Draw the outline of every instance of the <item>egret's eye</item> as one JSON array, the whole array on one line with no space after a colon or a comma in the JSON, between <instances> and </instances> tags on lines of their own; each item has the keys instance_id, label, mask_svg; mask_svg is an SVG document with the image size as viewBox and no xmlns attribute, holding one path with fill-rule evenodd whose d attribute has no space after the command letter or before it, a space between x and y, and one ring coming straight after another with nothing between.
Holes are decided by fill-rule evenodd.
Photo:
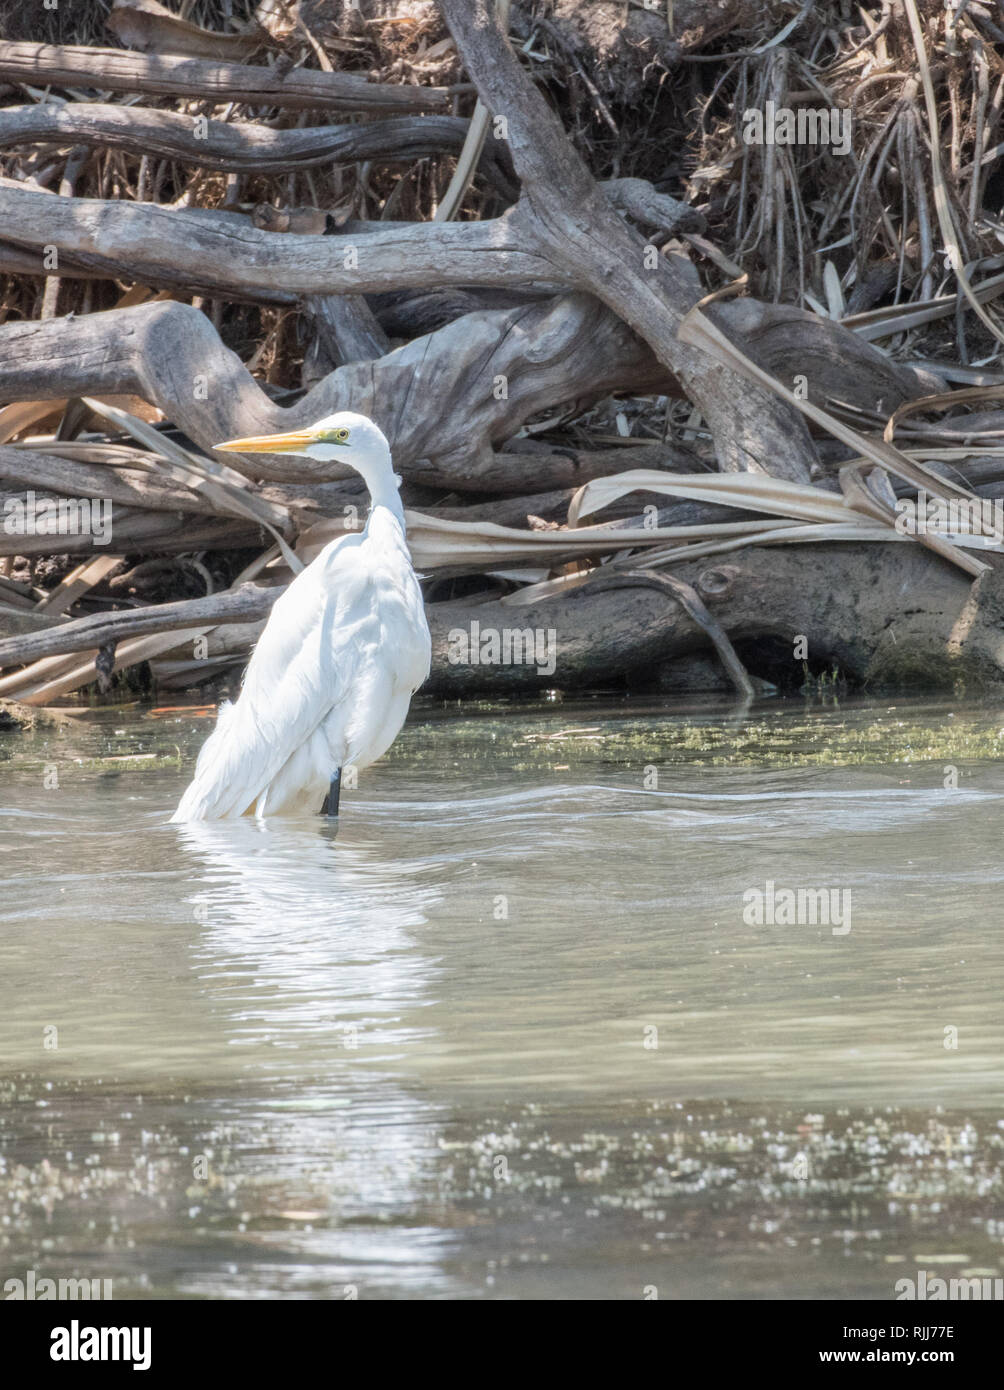
<instances>
[{"instance_id":1,"label":"egret's eye","mask_svg":"<svg viewBox=\"0 0 1004 1390\"><path fill-rule=\"evenodd\" d=\"M348 441L350 432L348 428L344 427L324 431L323 439L327 442L343 444Z\"/></svg>"}]
</instances>

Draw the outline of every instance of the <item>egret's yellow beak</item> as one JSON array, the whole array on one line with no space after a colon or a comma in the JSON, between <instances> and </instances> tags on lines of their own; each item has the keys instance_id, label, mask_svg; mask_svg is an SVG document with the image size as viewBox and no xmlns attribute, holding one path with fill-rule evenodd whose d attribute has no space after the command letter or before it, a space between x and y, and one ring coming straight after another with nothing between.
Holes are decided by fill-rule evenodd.
<instances>
[{"instance_id":1,"label":"egret's yellow beak","mask_svg":"<svg viewBox=\"0 0 1004 1390\"><path fill-rule=\"evenodd\" d=\"M316 432L307 429L269 435L243 438L222 442L214 446L215 450L233 452L263 452L268 453L301 452L319 441Z\"/></svg>"}]
</instances>

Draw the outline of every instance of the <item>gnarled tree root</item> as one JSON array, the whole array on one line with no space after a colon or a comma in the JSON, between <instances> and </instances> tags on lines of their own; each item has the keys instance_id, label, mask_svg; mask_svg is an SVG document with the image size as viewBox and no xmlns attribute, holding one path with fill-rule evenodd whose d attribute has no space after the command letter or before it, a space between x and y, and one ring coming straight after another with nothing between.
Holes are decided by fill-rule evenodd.
<instances>
[{"instance_id":1,"label":"gnarled tree root","mask_svg":"<svg viewBox=\"0 0 1004 1390\"><path fill-rule=\"evenodd\" d=\"M0 401L133 392L155 405L193 440L207 449L224 438L275 432L308 424L335 410L350 408L372 416L389 437L397 467L412 480L468 491L537 491L584 482L598 473L497 452L495 442L512 437L529 417L564 401L596 398L615 391L680 393L681 388L630 329L589 295L574 293L511 308L472 313L377 360L348 363L323 378L292 408L273 403L199 310L173 302L159 302L72 319L6 324L0 331ZM838 395L842 400L892 409L927 390L930 383L893 365L851 333L796 310L745 303L722 306L727 319L739 321L760 363L783 379L806 373L811 396ZM341 476L335 467L288 455L227 455L228 462L254 477L286 482L326 481ZM674 465L671 445L662 466L691 470L685 451Z\"/></svg>"}]
</instances>

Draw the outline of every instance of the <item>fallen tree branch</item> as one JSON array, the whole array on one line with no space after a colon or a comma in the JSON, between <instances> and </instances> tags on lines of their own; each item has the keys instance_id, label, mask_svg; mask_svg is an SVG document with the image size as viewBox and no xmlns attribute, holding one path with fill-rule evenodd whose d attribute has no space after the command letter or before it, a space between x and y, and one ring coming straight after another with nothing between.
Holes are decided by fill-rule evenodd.
<instances>
[{"instance_id":1,"label":"fallen tree branch","mask_svg":"<svg viewBox=\"0 0 1004 1390\"><path fill-rule=\"evenodd\" d=\"M255 20L250 21L237 33L222 33L193 24L181 19L155 0L114 0L105 25L125 47L157 53L167 52L197 57L243 61L275 43L269 31Z\"/></svg>"},{"instance_id":2,"label":"fallen tree branch","mask_svg":"<svg viewBox=\"0 0 1004 1390\"><path fill-rule=\"evenodd\" d=\"M505 448L479 460L479 467L474 480L476 487L467 488L444 472L434 479L442 485L450 485L456 490L474 490L506 497L519 497L529 492L552 491L577 487L587 481L640 467L648 467L679 472L692 472L704 466L697 456L678 444L640 444L632 447L600 449L581 449L571 446L541 447L531 452L528 442L516 439Z\"/></svg>"},{"instance_id":3,"label":"fallen tree branch","mask_svg":"<svg viewBox=\"0 0 1004 1390\"><path fill-rule=\"evenodd\" d=\"M142 635L184 629L210 623L251 622L266 616L286 586L265 587L249 583L238 588L201 598L91 615L65 623L41 633L0 641L0 669L16 664L25 664L53 656L91 650Z\"/></svg>"},{"instance_id":4,"label":"fallen tree branch","mask_svg":"<svg viewBox=\"0 0 1004 1390\"><path fill-rule=\"evenodd\" d=\"M465 119L446 115L395 117L370 122L284 129L258 124L204 119L145 107L75 102L60 106L50 103L0 109L0 150L29 145L79 145L120 150L136 156L155 156L225 172L277 174L327 164L369 160L403 164L427 156L460 151L470 123ZM511 169L496 141L483 152L479 167L500 191L515 198L516 190ZM641 207L650 205L643 190L628 190ZM651 205L653 213L666 211L661 200Z\"/></svg>"},{"instance_id":5,"label":"fallen tree branch","mask_svg":"<svg viewBox=\"0 0 1004 1390\"><path fill-rule=\"evenodd\" d=\"M755 699L756 691L747 672L722 628L712 615L693 586L678 576L670 575L653 570L633 569L608 575L601 570L589 582L588 588L595 591L621 587L623 583L648 585L667 592L677 601L692 620L698 624L713 644L728 675L739 695L746 700Z\"/></svg>"},{"instance_id":6,"label":"fallen tree branch","mask_svg":"<svg viewBox=\"0 0 1004 1390\"><path fill-rule=\"evenodd\" d=\"M390 351L390 343L363 296L347 296L328 295L308 298L304 303L304 313L314 326L316 350L319 360L328 364L328 370L355 362L366 362L383 357Z\"/></svg>"},{"instance_id":7,"label":"fallen tree branch","mask_svg":"<svg viewBox=\"0 0 1004 1390\"><path fill-rule=\"evenodd\" d=\"M724 564L697 560L681 565L676 574L697 593L730 644L769 640L772 651L791 643L793 667L802 670L793 639L804 636L813 665L837 666L846 676L882 687L990 687L1004 683L1004 571L988 571L973 584L921 547L831 543L814 546L811 566L793 549L749 549ZM622 592L598 592L599 579L518 610L499 602L435 603L426 607L434 646L428 692L455 697L486 691L497 694L553 687L570 690L603 683L618 685L637 676L653 682L661 665L706 647L709 635L691 615L634 578ZM36 666L0 678L0 691L38 704L93 680L93 662L77 663L67 651L93 650L94 642L117 642L115 669L178 649L180 644L223 623L227 637L210 646L210 654L240 661L260 632L260 623L281 590L248 585L235 593L89 618L2 643L0 661L38 660ZM456 660L456 636L477 623L480 633L529 628L554 632L556 664L552 671L540 671L532 662L503 665ZM906 588L915 596L910 608L889 622L891 597Z\"/></svg>"},{"instance_id":8,"label":"fallen tree branch","mask_svg":"<svg viewBox=\"0 0 1004 1390\"><path fill-rule=\"evenodd\" d=\"M40 249L51 245L83 265L104 269L115 277L125 275L157 288L193 288L199 292L254 294L257 287L275 280L285 294L296 296L335 293L368 293L434 285L509 285L523 289L535 281L569 283L580 278L562 273L559 266L517 233L508 215L482 222L430 224L376 223L362 239L274 233L255 229L246 217L234 213L82 198L71 199L4 181L0 186L4 239Z\"/></svg>"},{"instance_id":9,"label":"fallen tree branch","mask_svg":"<svg viewBox=\"0 0 1004 1390\"><path fill-rule=\"evenodd\" d=\"M657 192L648 180L637 178L620 178L606 181L600 185L613 205L644 225L672 233L683 232L699 233L706 230L706 219L699 211L665 194Z\"/></svg>"},{"instance_id":10,"label":"fallen tree branch","mask_svg":"<svg viewBox=\"0 0 1004 1390\"><path fill-rule=\"evenodd\" d=\"M567 138L559 120L522 68L483 0L439 0L459 50L485 106L504 117L514 164L522 186L521 199L509 216L509 226L523 244L537 247L579 285L589 288L647 342L661 362L678 377L709 423L722 470L751 469L798 481L808 481L816 456L807 427L797 413L758 384L747 381L678 341L676 330L694 299L687 277L664 256L651 256L644 240L618 216Z\"/></svg>"},{"instance_id":11,"label":"fallen tree branch","mask_svg":"<svg viewBox=\"0 0 1004 1390\"><path fill-rule=\"evenodd\" d=\"M679 566L675 573L696 591L732 644L766 642L772 654L790 644L793 675L801 676L801 659L794 656L796 635L805 637L810 661L817 667L838 667L845 676L878 688L990 688L1004 684L1004 571L988 571L973 583L920 546L829 543L813 547L811 565L796 549L747 549L723 564L697 560ZM427 609L433 641L432 672L425 691L453 698L485 692L497 695L553 688L572 690L596 685L657 684L659 667L708 646L708 636L689 614L638 582L620 592L591 592L592 583L517 610L501 602L432 604ZM456 634L469 632L476 621L480 633L526 628L555 634L555 670L542 672L532 661L502 665L457 660ZM897 594L911 593L910 610L900 612ZM757 675L758 663L747 654L745 665Z\"/></svg>"},{"instance_id":12,"label":"fallen tree branch","mask_svg":"<svg viewBox=\"0 0 1004 1390\"><path fill-rule=\"evenodd\" d=\"M7 238L30 245L58 247L83 267L101 265L154 284L184 282L199 289L253 294L255 285L280 283L285 294L373 293L412 285L519 285L556 280L589 288L652 345L661 363L676 375L707 418L721 461L729 468L751 467L804 481L816 456L803 420L773 394L677 341L676 329L695 298L691 279L661 256L646 270L646 244L617 214L583 167L590 203L585 216L568 214L564 237L534 205L530 191L503 217L482 223L383 226L346 244L343 238L268 234L232 214L169 210L143 205L117 204L112 222L101 200L69 200L4 184L0 193ZM865 346L834 325L846 357L862 361ZM728 315L715 309L719 321L728 324Z\"/></svg>"},{"instance_id":13,"label":"fallen tree branch","mask_svg":"<svg viewBox=\"0 0 1004 1390\"><path fill-rule=\"evenodd\" d=\"M220 105L227 103L309 110L346 110L367 113L441 110L449 104L450 89L375 83L355 74L317 71L278 64L266 67L161 54L150 56L115 49L8 41L0 47L0 79L43 87L73 87L194 99Z\"/></svg>"},{"instance_id":14,"label":"fallen tree branch","mask_svg":"<svg viewBox=\"0 0 1004 1390\"><path fill-rule=\"evenodd\" d=\"M270 433L309 424L339 409L356 409L376 420L391 442L397 468L412 479L476 491L489 489L508 463L492 444L516 433L525 419L559 400L601 396L619 389L650 390L665 382L664 372L630 330L586 296L567 296L471 316L374 362L350 363L320 381L293 408L278 407L261 389L234 353L224 348L208 318L190 306L165 301L69 320L9 324L0 329L0 400L17 400L97 394L135 393L157 405L186 435L205 448L235 436ZM291 455L230 455L228 461L253 477L284 481L325 481L347 475L347 470ZM527 469L512 463L516 491L527 491ZM193 387L198 380L207 387L197 395Z\"/></svg>"},{"instance_id":15,"label":"fallen tree branch","mask_svg":"<svg viewBox=\"0 0 1004 1390\"><path fill-rule=\"evenodd\" d=\"M201 513L210 511L222 516L232 516L232 512L220 511L210 498L184 487L173 486L152 473L140 469L110 468L71 460L39 450L0 445L0 483L14 484L68 497L105 498L120 505L157 511L175 511Z\"/></svg>"},{"instance_id":16,"label":"fallen tree branch","mask_svg":"<svg viewBox=\"0 0 1004 1390\"><path fill-rule=\"evenodd\" d=\"M615 391L679 393L681 388L639 339L614 315L586 295L565 295L508 309L474 313L375 361L349 363L320 381L292 408L276 406L222 342L207 317L189 305L161 302L67 320L13 323L0 327L0 401L127 392L144 397L205 449L226 438L281 431L310 423L338 409L358 409L374 418L390 439L397 467L409 479L464 490L521 493L579 484L606 471L623 471L630 452L569 450L541 459L530 445L499 454L494 445L515 435L526 419L560 401L596 399ZM896 368L869 346L796 310L725 306L741 320L758 361L782 378L811 363L810 397L827 383L847 397L881 398L891 409L927 387L916 375ZM227 456L250 477L284 481L324 481L342 476L334 467L291 456ZM662 466L690 472L696 464L688 452L667 445ZM301 238L315 244L331 238ZM196 380L207 388L196 395Z\"/></svg>"},{"instance_id":17,"label":"fallen tree branch","mask_svg":"<svg viewBox=\"0 0 1004 1390\"><path fill-rule=\"evenodd\" d=\"M134 510L129 508L112 508L110 531L117 551L128 549L129 553L181 553L201 549L242 549L262 544L262 527L235 521L197 519L185 514ZM3 529L0 533L0 556L36 556L53 554L100 554L107 547L97 544L91 531L26 534L20 531ZM38 494L35 501L41 501L43 494Z\"/></svg>"}]
</instances>

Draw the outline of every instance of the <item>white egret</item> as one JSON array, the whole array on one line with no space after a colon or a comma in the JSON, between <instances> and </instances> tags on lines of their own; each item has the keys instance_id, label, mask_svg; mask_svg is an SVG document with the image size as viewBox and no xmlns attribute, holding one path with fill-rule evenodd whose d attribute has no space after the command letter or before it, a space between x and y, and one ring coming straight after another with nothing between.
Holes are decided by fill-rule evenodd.
<instances>
[{"instance_id":1,"label":"white egret","mask_svg":"<svg viewBox=\"0 0 1004 1390\"><path fill-rule=\"evenodd\" d=\"M354 412L339 412L304 430L229 441L215 447L235 452L298 453L317 460L346 462L364 478L372 502L366 528L331 541L277 600L251 658L238 701L221 706L217 725L200 752L194 777L171 820L176 822L233 818L253 811L258 817L319 811L328 792L328 815L337 815L342 768L364 769L387 751L404 723L412 695L430 673L431 643L421 592L407 546L404 514L387 439L372 421Z\"/></svg>"}]
</instances>

